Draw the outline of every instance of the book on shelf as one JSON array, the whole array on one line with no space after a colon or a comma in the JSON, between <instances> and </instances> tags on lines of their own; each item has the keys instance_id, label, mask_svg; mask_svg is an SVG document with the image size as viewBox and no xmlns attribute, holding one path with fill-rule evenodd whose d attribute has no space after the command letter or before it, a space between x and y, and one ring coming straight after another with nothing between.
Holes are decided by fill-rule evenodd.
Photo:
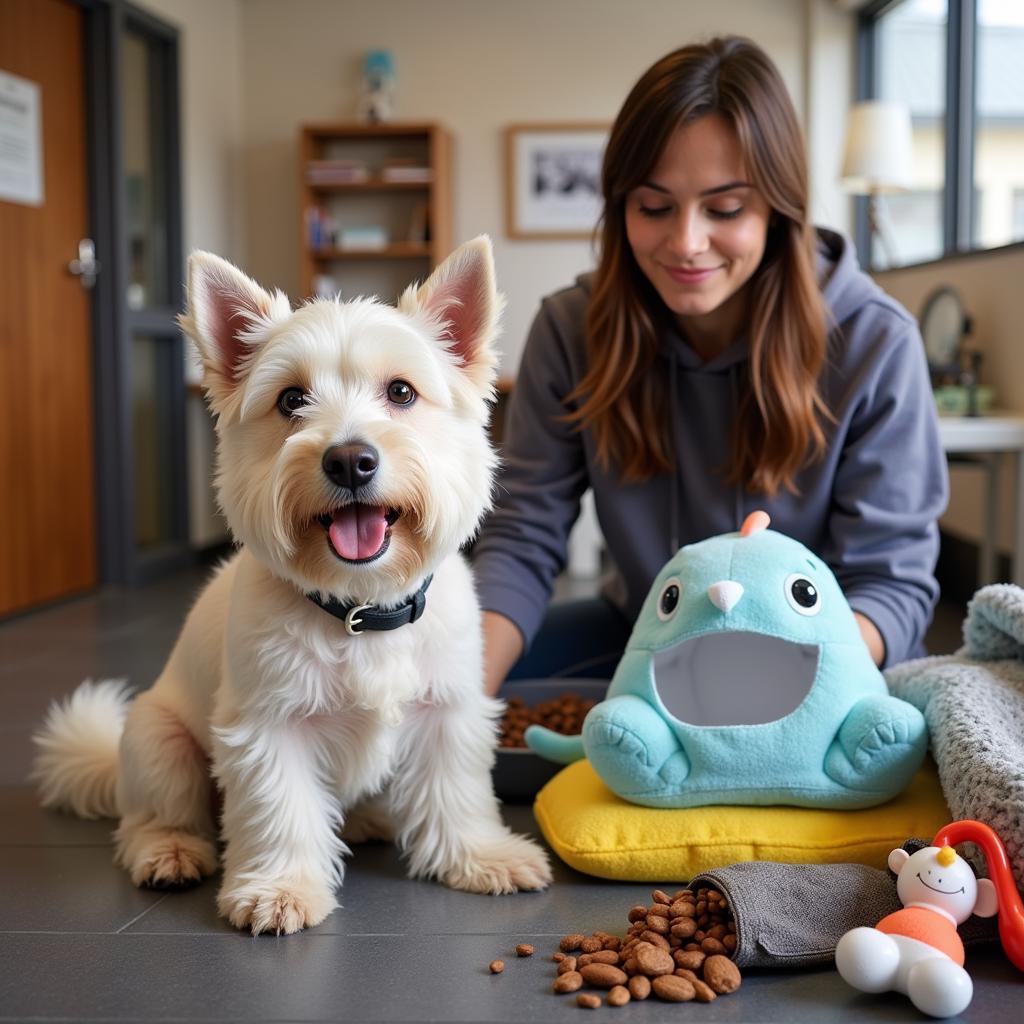
<instances>
[{"instance_id":1,"label":"book on shelf","mask_svg":"<svg viewBox=\"0 0 1024 1024\"><path fill-rule=\"evenodd\" d=\"M432 179L432 173L429 168L409 167L411 168L382 168L381 177L384 182L396 182L429 183Z\"/></svg>"},{"instance_id":2,"label":"book on shelf","mask_svg":"<svg viewBox=\"0 0 1024 1024\"><path fill-rule=\"evenodd\" d=\"M380 168L380 176L382 181L389 182L403 182L426 183L431 181L433 176L432 169L417 158L393 157L385 159Z\"/></svg>"},{"instance_id":3,"label":"book on shelf","mask_svg":"<svg viewBox=\"0 0 1024 1024\"><path fill-rule=\"evenodd\" d=\"M306 208L305 213L306 234L309 246L314 250L331 247L335 244L336 225L334 219L326 209L314 206Z\"/></svg>"},{"instance_id":4,"label":"book on shelf","mask_svg":"<svg viewBox=\"0 0 1024 1024\"><path fill-rule=\"evenodd\" d=\"M310 160L306 166L306 177L308 182L312 184L330 184L366 182L369 178L369 171L367 166L363 161L346 159Z\"/></svg>"}]
</instances>

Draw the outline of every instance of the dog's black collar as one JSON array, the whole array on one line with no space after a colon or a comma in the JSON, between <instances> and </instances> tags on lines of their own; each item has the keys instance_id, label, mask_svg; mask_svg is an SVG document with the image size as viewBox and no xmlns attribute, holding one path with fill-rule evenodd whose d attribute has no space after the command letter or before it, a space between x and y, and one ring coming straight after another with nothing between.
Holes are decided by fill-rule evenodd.
<instances>
[{"instance_id":1,"label":"dog's black collar","mask_svg":"<svg viewBox=\"0 0 1024 1024\"><path fill-rule=\"evenodd\" d=\"M374 612L372 602L363 604L347 605L333 598L324 601L317 593L306 594L307 598L324 610L344 623L345 630L351 636L357 636L367 630L386 631L414 622L422 616L425 606L425 593L432 580L432 575L428 575L419 589L396 608Z\"/></svg>"}]
</instances>

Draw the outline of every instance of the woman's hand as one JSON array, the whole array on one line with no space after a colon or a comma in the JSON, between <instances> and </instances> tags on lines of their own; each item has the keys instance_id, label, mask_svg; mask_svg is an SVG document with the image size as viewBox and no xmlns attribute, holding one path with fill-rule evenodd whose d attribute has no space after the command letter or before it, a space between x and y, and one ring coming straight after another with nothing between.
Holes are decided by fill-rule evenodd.
<instances>
[{"instance_id":1,"label":"woman's hand","mask_svg":"<svg viewBox=\"0 0 1024 1024\"><path fill-rule=\"evenodd\" d=\"M510 619L496 612L484 611L482 615L482 622L484 645L484 679L485 693L490 696L496 695L510 670L522 654L524 647L522 635Z\"/></svg>"},{"instance_id":2,"label":"woman's hand","mask_svg":"<svg viewBox=\"0 0 1024 1024\"><path fill-rule=\"evenodd\" d=\"M854 612L862 637L876 666L881 666L885 658L885 644L880 632L872 621L859 612Z\"/></svg>"}]
</instances>

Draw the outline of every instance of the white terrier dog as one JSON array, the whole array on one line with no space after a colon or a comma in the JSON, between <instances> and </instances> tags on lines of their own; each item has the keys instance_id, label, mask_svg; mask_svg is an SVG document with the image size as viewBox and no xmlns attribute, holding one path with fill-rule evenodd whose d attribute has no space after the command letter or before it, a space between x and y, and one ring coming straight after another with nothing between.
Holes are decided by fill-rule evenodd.
<instances>
[{"instance_id":1,"label":"white terrier dog","mask_svg":"<svg viewBox=\"0 0 1024 1024\"><path fill-rule=\"evenodd\" d=\"M115 855L137 885L176 886L215 872L217 828L211 809L211 770L223 791L224 873L218 910L237 927L287 934L319 923L333 910L347 848L339 833L346 823L363 839L392 827L413 876L432 876L455 888L491 894L544 887L552 878L546 854L533 842L506 829L490 781L500 703L483 696L480 615L468 568L458 554L489 505L495 457L485 432L496 362L493 346L500 310L489 240L482 236L456 250L419 288L409 287L395 309L373 300L311 302L293 312L283 293L268 294L230 264L210 254L194 253L189 267L189 308L181 323L200 349L207 394L217 419L219 500L241 550L222 566L199 597L158 681L132 701L118 682L84 683L64 705L53 707L36 741L40 749L34 772L46 807L66 807L83 816L120 816Z\"/></svg>"}]
</instances>

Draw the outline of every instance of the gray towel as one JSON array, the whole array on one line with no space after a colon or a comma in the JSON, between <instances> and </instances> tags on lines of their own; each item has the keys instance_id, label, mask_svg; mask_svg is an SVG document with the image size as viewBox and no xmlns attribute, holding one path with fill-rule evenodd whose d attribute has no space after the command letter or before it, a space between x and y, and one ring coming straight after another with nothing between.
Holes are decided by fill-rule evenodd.
<instances>
[{"instance_id":1,"label":"gray towel","mask_svg":"<svg viewBox=\"0 0 1024 1024\"><path fill-rule=\"evenodd\" d=\"M893 873L858 864L784 864L772 862L745 862L699 874L688 885L692 889L710 885L727 895L736 927L737 944L733 959L740 968L804 969L832 964L837 942L846 931L859 926L873 927L884 917L902 908ZM972 916L957 929L966 947L997 940L996 920ZM909 839L901 846L911 854L931 841Z\"/></svg>"},{"instance_id":2,"label":"gray towel","mask_svg":"<svg viewBox=\"0 0 1024 1024\"><path fill-rule=\"evenodd\" d=\"M942 788L954 820L969 818L987 823L1004 841L1019 888L1024 886L1024 630L1024 589L1006 583L983 587L971 600L963 627L964 646L953 655L926 658L898 665L884 673L892 694L919 707L928 722L932 754L937 762ZM982 855L968 852L977 869L985 867Z\"/></svg>"},{"instance_id":3,"label":"gray towel","mask_svg":"<svg viewBox=\"0 0 1024 1024\"><path fill-rule=\"evenodd\" d=\"M733 959L740 968L757 967L803 969L832 962L837 941L847 930L860 926L873 926L883 917L901 908L894 880L888 872L858 864L783 864L771 862L745 862L703 873L690 881L689 887L711 886L726 894L735 920L737 945Z\"/></svg>"}]
</instances>

